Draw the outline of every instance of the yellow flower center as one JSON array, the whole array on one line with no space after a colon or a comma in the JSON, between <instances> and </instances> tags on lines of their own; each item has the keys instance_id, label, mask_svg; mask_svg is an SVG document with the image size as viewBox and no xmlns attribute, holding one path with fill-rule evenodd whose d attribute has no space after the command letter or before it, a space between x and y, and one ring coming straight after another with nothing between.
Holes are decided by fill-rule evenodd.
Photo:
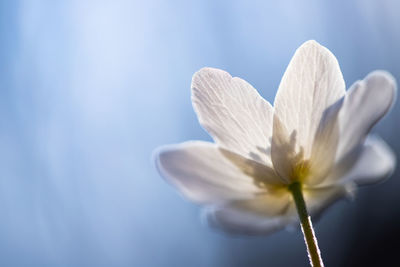
<instances>
[{"instance_id":1,"label":"yellow flower center","mask_svg":"<svg viewBox=\"0 0 400 267\"><path fill-rule=\"evenodd\" d=\"M301 161L297 163L294 167L292 171L291 177L290 177L293 182L297 181L300 182L301 182L309 176L310 172L310 164L309 160L301 160Z\"/></svg>"}]
</instances>

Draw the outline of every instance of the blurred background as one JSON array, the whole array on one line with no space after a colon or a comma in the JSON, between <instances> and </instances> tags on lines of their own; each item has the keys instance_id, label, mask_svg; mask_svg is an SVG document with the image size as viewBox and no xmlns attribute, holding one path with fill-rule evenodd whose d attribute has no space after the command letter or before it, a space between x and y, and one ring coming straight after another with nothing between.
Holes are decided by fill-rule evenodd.
<instances>
[{"instance_id":1,"label":"blurred background","mask_svg":"<svg viewBox=\"0 0 400 267\"><path fill-rule=\"evenodd\" d=\"M309 39L314 39L330 49L339 60L347 86L376 69L386 69L400 80L400 2L395 0L367 1L178 1L98 1L45 1L11 0L0 3L0 266L142 266L146 267L187 266L309 266L301 231L282 231L267 237L231 237L210 229L199 220L199 207L184 200L158 176L151 158L152 150L161 145L195 139L212 140L198 123L190 102L190 85L192 73L205 66L221 68L248 81L268 100L272 103L281 78L296 48ZM397 260L400 218L400 178L397 172L385 183L360 189L354 202L341 201L328 210L315 225L326 266L392 266ZM400 151L399 105L372 130L391 145L398 155Z\"/></svg>"}]
</instances>

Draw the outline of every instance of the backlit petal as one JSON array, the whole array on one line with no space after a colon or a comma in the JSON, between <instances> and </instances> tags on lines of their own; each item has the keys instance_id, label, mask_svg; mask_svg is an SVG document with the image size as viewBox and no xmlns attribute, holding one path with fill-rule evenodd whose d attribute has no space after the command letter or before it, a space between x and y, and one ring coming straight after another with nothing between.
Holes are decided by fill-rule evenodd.
<instances>
[{"instance_id":1,"label":"backlit petal","mask_svg":"<svg viewBox=\"0 0 400 267\"><path fill-rule=\"evenodd\" d=\"M193 201L200 203L214 203L228 200L250 198L266 190L266 188L259 185L267 183L273 181L274 177L268 177L267 173L273 173L262 164L254 163L250 160L237 155L233 159L226 156L226 152L222 152L216 144L198 141L193 141L176 145L172 145L161 148L155 154L157 167L161 175L168 181L174 185L182 192L184 196ZM249 174L260 174L260 176L255 178L249 176Z\"/></svg>"},{"instance_id":2,"label":"backlit petal","mask_svg":"<svg viewBox=\"0 0 400 267\"><path fill-rule=\"evenodd\" d=\"M359 158L354 165L347 174L340 178L340 182L345 182L351 181L361 185L371 184L383 181L392 174L395 168L396 164L396 157L394 153L388 146L384 141L377 137L373 136L368 138L362 148Z\"/></svg>"},{"instance_id":3,"label":"backlit petal","mask_svg":"<svg viewBox=\"0 0 400 267\"><path fill-rule=\"evenodd\" d=\"M376 71L371 73L362 81L356 82L349 90L346 94L343 106L339 116L340 126L340 140L336 159L339 160L358 147L365 139L370 130L378 120L386 114L394 102L396 93L396 83L394 79L389 73L382 71Z\"/></svg>"},{"instance_id":4,"label":"backlit petal","mask_svg":"<svg viewBox=\"0 0 400 267\"><path fill-rule=\"evenodd\" d=\"M319 188L304 188L304 197L306 202L307 208L312 217L318 217L324 210L328 208L337 201L343 198L348 197L353 197L355 190L354 184L350 183L342 184L335 185Z\"/></svg>"},{"instance_id":5,"label":"backlit petal","mask_svg":"<svg viewBox=\"0 0 400 267\"><path fill-rule=\"evenodd\" d=\"M316 133L314 139L309 164L309 177L303 181L308 185L315 185L320 183L327 177L335 163L335 159L339 138L339 125L338 116L343 103L343 98L342 98L324 112Z\"/></svg>"},{"instance_id":6,"label":"backlit petal","mask_svg":"<svg viewBox=\"0 0 400 267\"><path fill-rule=\"evenodd\" d=\"M383 140L376 136L370 136L366 139L365 143L360 145L349 154L338 162L336 164L329 176L318 186L328 186L336 184L341 184L351 182L356 183L360 185L377 183L390 176L394 170L396 165L396 157L394 153Z\"/></svg>"},{"instance_id":7,"label":"backlit petal","mask_svg":"<svg viewBox=\"0 0 400 267\"><path fill-rule=\"evenodd\" d=\"M296 146L296 132L293 132L289 137L288 131L278 117L274 114L273 127L273 134L271 146L271 157L273 164L274 169L281 178L286 184L290 184L292 180L295 166L302 160L304 151L297 151Z\"/></svg>"},{"instance_id":8,"label":"backlit petal","mask_svg":"<svg viewBox=\"0 0 400 267\"><path fill-rule=\"evenodd\" d=\"M206 210L208 222L213 226L230 233L241 234L269 234L293 224L298 221L295 204L292 200L291 194L287 193L284 197L277 202L276 198L271 206L271 199L262 200L258 197L249 203L243 202L238 203L246 203L247 205L238 206L236 202L231 202L225 205L212 207ZM338 185L321 188L304 188L304 196L308 210L313 218L318 217L323 211L342 198L353 195L354 188L352 184ZM269 207L274 207L271 211Z\"/></svg>"},{"instance_id":9,"label":"backlit petal","mask_svg":"<svg viewBox=\"0 0 400 267\"><path fill-rule=\"evenodd\" d=\"M230 74L222 70L210 68L204 68L194 74L192 82L192 102L199 119L200 123L209 133L217 144L226 149L264 164L270 164L269 148L270 146L270 138L272 134L272 119L273 113L271 105L259 95L255 89L245 81L236 77L232 78Z\"/></svg>"},{"instance_id":10,"label":"backlit petal","mask_svg":"<svg viewBox=\"0 0 400 267\"><path fill-rule=\"evenodd\" d=\"M275 99L274 106L275 117L278 118L286 130L288 136L295 136L296 146L296 151L299 152L302 150L306 159L310 157L313 141L323 115L326 109L330 107L345 95L345 84L337 61L333 54L327 49L314 41L308 41L298 48L289 65L281 81L278 92ZM280 133L274 129L274 135ZM272 153L272 159L275 166L274 156Z\"/></svg>"},{"instance_id":11,"label":"backlit petal","mask_svg":"<svg viewBox=\"0 0 400 267\"><path fill-rule=\"evenodd\" d=\"M274 169L266 165L260 163L254 160L249 159L241 156L231 151L221 148L220 147L220 152L228 159L233 163L244 173L252 177L257 182L260 187L273 187L280 186L286 182L280 178L276 173Z\"/></svg>"},{"instance_id":12,"label":"backlit petal","mask_svg":"<svg viewBox=\"0 0 400 267\"><path fill-rule=\"evenodd\" d=\"M255 234L269 234L283 228L288 224L296 220L295 213L289 211L290 203L290 196L287 191L285 194L274 196L261 195L251 200L233 201L221 206L214 206L207 209L206 212L207 219L210 225L230 233L241 234L246 234L250 235Z\"/></svg>"}]
</instances>

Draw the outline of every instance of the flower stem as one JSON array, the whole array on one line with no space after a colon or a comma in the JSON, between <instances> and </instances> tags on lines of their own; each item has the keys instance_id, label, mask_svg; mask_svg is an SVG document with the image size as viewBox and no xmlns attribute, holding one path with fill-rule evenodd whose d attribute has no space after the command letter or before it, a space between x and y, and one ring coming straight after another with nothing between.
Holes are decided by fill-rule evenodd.
<instances>
[{"instance_id":1,"label":"flower stem","mask_svg":"<svg viewBox=\"0 0 400 267\"><path fill-rule=\"evenodd\" d=\"M311 266L316 267L323 267L324 265L321 257L320 252L317 241L312 225L311 219L308 214L302 191L302 186L300 182L293 182L289 187L294 199L299 217L303 234L307 247L308 254Z\"/></svg>"}]
</instances>

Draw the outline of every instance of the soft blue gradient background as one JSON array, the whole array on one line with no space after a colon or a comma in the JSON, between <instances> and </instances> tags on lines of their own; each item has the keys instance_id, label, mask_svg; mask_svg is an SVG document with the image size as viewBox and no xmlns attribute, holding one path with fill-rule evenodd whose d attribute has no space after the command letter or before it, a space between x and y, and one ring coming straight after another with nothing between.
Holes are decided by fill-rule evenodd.
<instances>
[{"instance_id":1,"label":"soft blue gradient background","mask_svg":"<svg viewBox=\"0 0 400 267\"><path fill-rule=\"evenodd\" d=\"M194 266L308 266L301 232L279 232L267 238L230 237L209 229L199 219L199 207L185 201L159 177L151 160L152 151L158 146L192 139L211 140L201 127L191 107L190 84L192 74L203 66L210 66L224 69L247 80L268 100L272 103L282 75L296 48L308 39L315 39L327 47L337 56L348 86L375 69L387 69L400 79L400 1L395 1L220 1L0 1L0 266ZM322 251L328 266L378 266L377 261L385 252L387 263L397 255L387 242L399 239L400 209L400 178L395 174L392 179L381 185L361 189L354 203L339 202L315 224ZM400 152L398 108L398 107L373 130Z\"/></svg>"}]
</instances>

